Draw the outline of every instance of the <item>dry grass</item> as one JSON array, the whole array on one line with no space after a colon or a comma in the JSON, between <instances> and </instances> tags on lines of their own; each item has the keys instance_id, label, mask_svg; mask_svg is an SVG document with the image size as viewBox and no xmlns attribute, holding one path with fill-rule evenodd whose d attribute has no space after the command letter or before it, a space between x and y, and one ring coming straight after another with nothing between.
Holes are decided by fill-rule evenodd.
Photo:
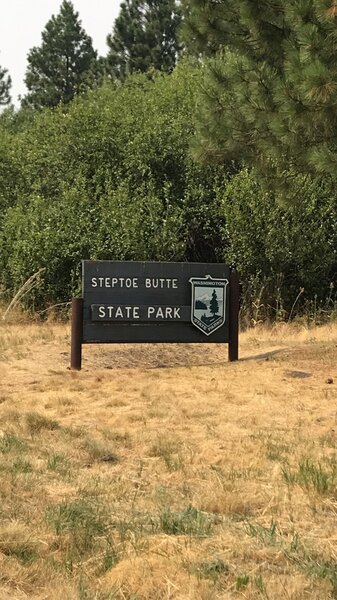
<instances>
[{"instance_id":1,"label":"dry grass","mask_svg":"<svg viewBox=\"0 0 337 600\"><path fill-rule=\"evenodd\" d=\"M336 518L337 510L337 326L312 329L283 325L269 329L254 329L242 335L240 363L227 364L225 346L89 346L84 348L84 369L80 373L68 371L69 331L64 325L8 324L0 326L0 479L0 599L101 600L155 600L168 599L325 600L337 598ZM335 378L336 383L327 383L328 378Z\"/></svg>"}]
</instances>

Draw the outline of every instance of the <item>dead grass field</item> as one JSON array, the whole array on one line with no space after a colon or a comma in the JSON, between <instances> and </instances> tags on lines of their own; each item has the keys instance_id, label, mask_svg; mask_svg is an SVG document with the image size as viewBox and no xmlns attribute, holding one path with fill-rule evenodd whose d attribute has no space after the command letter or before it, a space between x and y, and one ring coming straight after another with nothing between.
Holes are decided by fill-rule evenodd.
<instances>
[{"instance_id":1,"label":"dead grass field","mask_svg":"<svg viewBox=\"0 0 337 600\"><path fill-rule=\"evenodd\" d=\"M241 336L240 363L227 364L227 346L146 345L85 347L82 372L69 372L69 329L62 325L16 324L0 326L0 514L0 600L46 599L55 600L162 600L167 599L328 600L337 596L337 325L313 329L280 325L271 329L252 330Z\"/></svg>"}]
</instances>

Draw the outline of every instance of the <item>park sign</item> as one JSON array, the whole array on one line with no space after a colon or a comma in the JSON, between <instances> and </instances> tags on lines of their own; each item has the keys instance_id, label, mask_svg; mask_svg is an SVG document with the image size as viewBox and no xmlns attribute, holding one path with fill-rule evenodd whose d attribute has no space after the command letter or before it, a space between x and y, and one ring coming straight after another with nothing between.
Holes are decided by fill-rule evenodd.
<instances>
[{"instance_id":1,"label":"park sign","mask_svg":"<svg viewBox=\"0 0 337 600\"><path fill-rule=\"evenodd\" d=\"M83 260L82 265L82 298L74 298L72 308L72 343L71 368L80 369L82 360L82 344L97 343L140 343L157 342L168 343L172 342L189 343L229 343L229 360L238 360L238 278L237 273L224 264L157 262L132 262Z\"/></svg>"}]
</instances>

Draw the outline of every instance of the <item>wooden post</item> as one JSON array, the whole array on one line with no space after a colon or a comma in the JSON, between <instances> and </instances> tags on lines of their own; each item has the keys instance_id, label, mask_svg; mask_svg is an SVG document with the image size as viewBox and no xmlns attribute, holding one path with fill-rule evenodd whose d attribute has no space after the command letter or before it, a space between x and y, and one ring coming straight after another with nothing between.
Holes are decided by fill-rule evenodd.
<instances>
[{"instance_id":1,"label":"wooden post","mask_svg":"<svg viewBox=\"0 0 337 600\"><path fill-rule=\"evenodd\" d=\"M73 298L72 301L71 329L71 355L70 368L76 370L81 370L82 360L82 342L83 320L83 298Z\"/></svg>"},{"instance_id":2,"label":"wooden post","mask_svg":"<svg viewBox=\"0 0 337 600\"><path fill-rule=\"evenodd\" d=\"M231 362L239 360L239 278L236 270L232 270L230 275L229 288L229 333L228 356L228 360Z\"/></svg>"}]
</instances>

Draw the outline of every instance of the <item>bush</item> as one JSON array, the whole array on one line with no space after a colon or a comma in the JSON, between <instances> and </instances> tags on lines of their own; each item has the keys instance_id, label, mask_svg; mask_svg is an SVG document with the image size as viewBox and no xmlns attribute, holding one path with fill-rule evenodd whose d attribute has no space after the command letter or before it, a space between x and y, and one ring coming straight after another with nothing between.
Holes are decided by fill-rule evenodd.
<instances>
[{"instance_id":1,"label":"bush","mask_svg":"<svg viewBox=\"0 0 337 600\"><path fill-rule=\"evenodd\" d=\"M74 101L69 107L43 111L20 127L13 137L11 151L13 166L21 172L17 177L16 200L9 203L0 231L0 262L3 284L11 293L41 267L45 267L45 286L27 300L37 308L53 303L66 301L80 289L80 262L81 258L127 260L216 260L221 245L223 221L218 200L221 179L225 177L223 169L202 168L194 164L189 155L189 142L193 126L192 119L195 91L199 78L199 70L183 62L173 75L154 75L152 79L143 75L131 76L125 84L118 87L108 84Z\"/></svg>"},{"instance_id":2,"label":"bush","mask_svg":"<svg viewBox=\"0 0 337 600\"><path fill-rule=\"evenodd\" d=\"M334 290L337 274L336 250L337 234L335 225L336 217L337 196L330 181L324 180L309 180L299 177L294 181L294 189L298 189L297 200L285 207L280 205L272 194L266 194L260 186L254 173L243 169L239 174L235 175L227 185L222 200L229 242L222 257L228 262L236 265L245 284L245 306L250 308L250 316L256 318L284 318L307 311L311 304L329 310L334 306L335 296Z\"/></svg>"}]
</instances>

